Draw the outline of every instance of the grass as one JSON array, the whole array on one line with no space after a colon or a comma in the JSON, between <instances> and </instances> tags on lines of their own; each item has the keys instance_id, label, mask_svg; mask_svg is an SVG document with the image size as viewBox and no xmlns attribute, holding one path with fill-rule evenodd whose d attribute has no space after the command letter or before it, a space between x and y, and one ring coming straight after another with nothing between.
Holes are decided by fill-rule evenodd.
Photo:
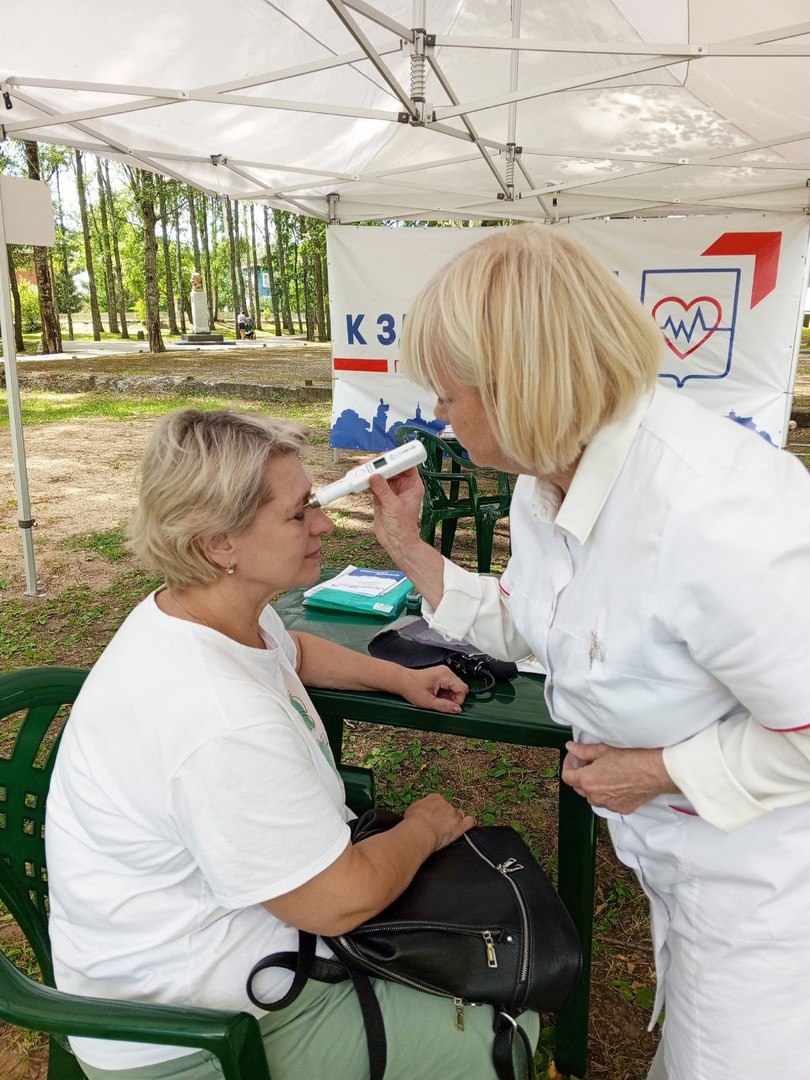
<instances>
[{"instance_id":1,"label":"grass","mask_svg":"<svg viewBox=\"0 0 810 1080\"><path fill-rule=\"evenodd\" d=\"M246 412L258 412L292 418L312 429L314 445L327 443L332 404L325 401L300 405L289 401L281 403L236 400L217 397L175 394L155 395L132 395L96 393L91 391L76 393L57 393L34 391L26 391L21 396L21 408L23 424L36 425L91 419L125 420L158 417L179 408L219 409L230 408ZM9 427L6 391L0 391L0 428Z\"/></svg>"}]
</instances>

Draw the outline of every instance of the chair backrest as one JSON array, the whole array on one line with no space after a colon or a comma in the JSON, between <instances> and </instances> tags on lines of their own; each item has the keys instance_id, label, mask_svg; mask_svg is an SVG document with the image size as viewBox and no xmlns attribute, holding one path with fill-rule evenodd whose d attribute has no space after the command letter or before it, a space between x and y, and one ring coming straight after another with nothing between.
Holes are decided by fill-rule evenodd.
<instances>
[{"instance_id":1,"label":"chair backrest","mask_svg":"<svg viewBox=\"0 0 810 1080\"><path fill-rule=\"evenodd\" d=\"M471 503L474 510L479 500L491 501L497 499L504 513L508 513L511 496L511 478L510 474L479 466L472 462L456 440L449 441L418 426L405 424L397 429L395 439L401 444L415 438L422 442L427 452L427 459L418 469L425 485L427 501L434 506L452 505L459 500L460 492L464 492L465 497L462 501ZM479 492L478 479L485 483L485 492Z\"/></svg>"},{"instance_id":2,"label":"chair backrest","mask_svg":"<svg viewBox=\"0 0 810 1080\"><path fill-rule=\"evenodd\" d=\"M44 842L45 804L61 732L70 709L87 675L85 669L41 667L0 674L0 898L24 932L34 952L46 984L54 985L48 929L48 888Z\"/></svg>"},{"instance_id":3,"label":"chair backrest","mask_svg":"<svg viewBox=\"0 0 810 1080\"><path fill-rule=\"evenodd\" d=\"M401 444L415 438L424 444L427 454L426 461L417 467L425 488L425 503L435 509L449 508L460 504L466 507L468 515L473 513L473 499L478 491L475 476L476 467L439 436L414 425L402 425L396 432L396 441Z\"/></svg>"}]
</instances>

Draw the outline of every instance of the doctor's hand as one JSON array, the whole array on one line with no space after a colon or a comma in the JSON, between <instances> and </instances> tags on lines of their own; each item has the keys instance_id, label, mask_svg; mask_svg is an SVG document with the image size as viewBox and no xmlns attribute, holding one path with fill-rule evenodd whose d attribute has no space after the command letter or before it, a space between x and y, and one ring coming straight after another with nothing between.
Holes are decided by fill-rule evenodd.
<instances>
[{"instance_id":1,"label":"doctor's hand","mask_svg":"<svg viewBox=\"0 0 810 1080\"><path fill-rule=\"evenodd\" d=\"M370 478L370 486L374 499L374 530L377 540L392 556L397 563L420 541L418 522L424 495L424 486L416 468L387 479L376 474Z\"/></svg>"},{"instance_id":2,"label":"doctor's hand","mask_svg":"<svg viewBox=\"0 0 810 1080\"><path fill-rule=\"evenodd\" d=\"M592 806L606 809L619 814L629 814L660 794L678 793L679 789L669 775L664 765L662 749L615 748L602 743L593 744L570 742L565 744L568 751L563 763L562 779L587 800Z\"/></svg>"}]
</instances>

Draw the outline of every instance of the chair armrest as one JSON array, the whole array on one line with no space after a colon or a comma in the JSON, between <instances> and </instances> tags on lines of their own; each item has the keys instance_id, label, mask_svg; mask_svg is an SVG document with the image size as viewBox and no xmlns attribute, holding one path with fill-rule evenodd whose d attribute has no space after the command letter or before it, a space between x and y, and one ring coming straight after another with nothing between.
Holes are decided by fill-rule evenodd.
<instances>
[{"instance_id":1,"label":"chair armrest","mask_svg":"<svg viewBox=\"0 0 810 1080\"><path fill-rule=\"evenodd\" d=\"M69 1035L159 1044L207 1050L221 1062L225 1080L271 1080L257 1018L245 1012L234 1012L94 998L66 993L39 984L21 973L4 955L0 953L0 1018L10 1024L54 1035Z\"/></svg>"}]
</instances>

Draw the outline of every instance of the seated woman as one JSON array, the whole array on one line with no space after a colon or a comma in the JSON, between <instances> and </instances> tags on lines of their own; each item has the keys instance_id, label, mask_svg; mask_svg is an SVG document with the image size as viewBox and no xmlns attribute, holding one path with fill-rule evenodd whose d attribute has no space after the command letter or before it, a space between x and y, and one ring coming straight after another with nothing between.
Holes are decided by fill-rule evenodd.
<instances>
[{"instance_id":1,"label":"seated woman","mask_svg":"<svg viewBox=\"0 0 810 1080\"><path fill-rule=\"evenodd\" d=\"M355 846L350 843L349 811L324 730L303 685L391 691L420 706L458 713L467 688L445 667L416 671L373 659L309 634L288 634L267 601L286 589L314 584L320 575L322 540L333 528L323 511L306 506L312 487L299 457L307 436L298 425L257 415L185 410L160 419L144 455L139 504L129 531L133 550L164 575L166 583L129 615L91 672L72 711L55 767L46 811L53 961L58 988L78 994L249 1011L260 1015L272 1080L338 1075L345 1080L369 1075L362 1015L350 983L309 982L296 1002L276 1014L259 1013L246 998L245 981L254 963L267 953L297 949L297 928L328 935L342 934L384 908L404 890L423 861L475 823L436 793L411 804L397 828ZM389 1064L386 1078L493 1078L491 1010L469 1010L464 1032L456 1029L454 1004L396 984L374 981L386 1022ZM210 1054L173 1047L74 1038L73 1047L89 1077L206 1080L222 1073ZM291 974L274 968L255 981L262 1000L278 1000L290 985ZM527 1013L520 1021L536 1041L539 1019Z\"/></svg>"}]
</instances>

